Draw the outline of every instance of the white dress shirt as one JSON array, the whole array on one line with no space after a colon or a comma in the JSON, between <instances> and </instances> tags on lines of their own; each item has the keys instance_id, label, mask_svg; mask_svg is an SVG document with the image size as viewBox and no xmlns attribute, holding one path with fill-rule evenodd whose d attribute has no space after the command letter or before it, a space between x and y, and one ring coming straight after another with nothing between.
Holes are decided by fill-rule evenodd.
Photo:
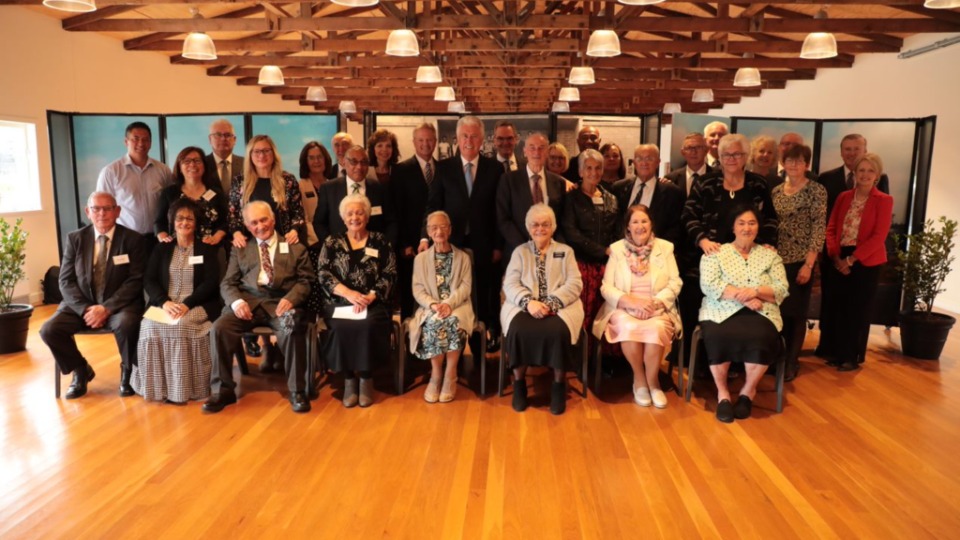
<instances>
[{"instance_id":1,"label":"white dress shirt","mask_svg":"<svg viewBox=\"0 0 960 540\"><path fill-rule=\"evenodd\" d=\"M537 172L533 171L529 166L526 167L528 178L528 186L531 192L531 197L533 193L532 182L533 184L533 175L535 174L539 175L539 184L543 198L543 203L549 204L549 198L547 190L546 180L545 180L547 172L545 168Z\"/></svg>"},{"instance_id":2,"label":"white dress shirt","mask_svg":"<svg viewBox=\"0 0 960 540\"><path fill-rule=\"evenodd\" d=\"M693 178L694 174L698 175L702 178L707 172L707 166L705 162L698 171L693 171L689 166L685 168L686 177L686 181L685 185L686 189L686 194L689 195L691 191L693 182Z\"/></svg>"},{"instance_id":3,"label":"white dress shirt","mask_svg":"<svg viewBox=\"0 0 960 540\"><path fill-rule=\"evenodd\" d=\"M637 177L636 178L633 186L628 204L632 205L635 198L640 191L641 185L644 185L643 193L639 202L639 203L650 209L653 194L656 182L658 181L656 175L655 175L644 181Z\"/></svg>"}]
</instances>

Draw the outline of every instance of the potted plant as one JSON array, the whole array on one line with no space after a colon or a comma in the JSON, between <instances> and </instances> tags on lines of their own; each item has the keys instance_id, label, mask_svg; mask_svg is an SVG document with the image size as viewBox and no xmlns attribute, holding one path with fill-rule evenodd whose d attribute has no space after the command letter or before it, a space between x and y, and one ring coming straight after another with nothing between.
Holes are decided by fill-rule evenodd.
<instances>
[{"instance_id":1,"label":"potted plant","mask_svg":"<svg viewBox=\"0 0 960 540\"><path fill-rule=\"evenodd\" d=\"M28 233L21 228L22 219L18 219L13 227L4 219L0 217L0 355L25 350L29 323L34 308L28 304L12 304L15 286L25 277L24 264L26 256L25 250Z\"/></svg>"},{"instance_id":2,"label":"potted plant","mask_svg":"<svg viewBox=\"0 0 960 540\"><path fill-rule=\"evenodd\" d=\"M955 318L948 315L932 312L933 305L937 295L945 290L942 286L955 258L951 255L958 223L941 216L935 224L931 219L926 221L922 231L908 235L895 235L897 247L895 264L902 273L905 304L912 307L900 313L902 351L905 355L922 359L939 359L950 330L956 322Z\"/></svg>"}]
</instances>

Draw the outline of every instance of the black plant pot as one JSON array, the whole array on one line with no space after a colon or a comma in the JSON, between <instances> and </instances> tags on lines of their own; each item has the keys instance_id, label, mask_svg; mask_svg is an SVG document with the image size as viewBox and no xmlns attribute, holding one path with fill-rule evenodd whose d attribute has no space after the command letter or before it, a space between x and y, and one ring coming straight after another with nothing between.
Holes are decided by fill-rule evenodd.
<instances>
[{"instance_id":1,"label":"black plant pot","mask_svg":"<svg viewBox=\"0 0 960 540\"><path fill-rule=\"evenodd\" d=\"M936 313L916 312L905 312L900 314L900 324L902 351L904 355L919 359L938 360L945 344L950 331L957 320L952 316Z\"/></svg>"},{"instance_id":2,"label":"black plant pot","mask_svg":"<svg viewBox=\"0 0 960 540\"><path fill-rule=\"evenodd\" d=\"M0 354L4 354L23 351L26 349L26 344L29 326L29 320L34 310L33 306L24 304L10 304L6 310L0 310Z\"/></svg>"}]
</instances>

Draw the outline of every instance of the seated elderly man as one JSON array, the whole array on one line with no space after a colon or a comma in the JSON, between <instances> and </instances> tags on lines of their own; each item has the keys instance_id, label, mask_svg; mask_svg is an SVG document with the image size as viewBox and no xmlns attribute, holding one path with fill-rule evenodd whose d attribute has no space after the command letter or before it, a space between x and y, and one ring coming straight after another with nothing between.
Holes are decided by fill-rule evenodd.
<instances>
[{"instance_id":1,"label":"seated elderly man","mask_svg":"<svg viewBox=\"0 0 960 540\"><path fill-rule=\"evenodd\" d=\"M54 358L63 373L73 373L73 380L66 394L67 399L79 398L87 392L87 385L95 376L94 370L78 350L74 336L80 331L106 328L113 332L121 354L121 370L120 395L124 397L134 395L130 382L131 367L137 363L137 340L143 308L143 280L145 255L142 235L116 223L121 210L113 196L104 192L94 192L89 197L84 211L93 224L69 234L59 276L59 285L63 300L52 318L43 325L40 331L41 337L51 350Z\"/></svg>"},{"instance_id":2,"label":"seated elderly man","mask_svg":"<svg viewBox=\"0 0 960 540\"><path fill-rule=\"evenodd\" d=\"M309 294L312 269L303 244L289 244L275 232L275 218L269 205L261 200L246 203L242 213L245 225L257 241L232 250L227 270L220 287L226 307L211 329L211 354L213 361L211 380L212 396L202 405L205 412L216 413L237 400L232 372L233 357L241 348L241 336L257 326L270 326L276 333L288 378L289 399L294 412L302 413L310 410L310 405L305 393L306 349L305 325L308 315L303 307Z\"/></svg>"}]
</instances>

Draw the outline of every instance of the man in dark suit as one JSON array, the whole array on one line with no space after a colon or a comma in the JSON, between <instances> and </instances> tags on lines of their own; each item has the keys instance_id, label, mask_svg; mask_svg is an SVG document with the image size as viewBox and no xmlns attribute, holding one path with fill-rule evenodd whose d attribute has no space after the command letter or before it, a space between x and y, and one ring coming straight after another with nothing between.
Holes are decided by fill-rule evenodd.
<instances>
[{"instance_id":1,"label":"man in dark suit","mask_svg":"<svg viewBox=\"0 0 960 540\"><path fill-rule=\"evenodd\" d=\"M525 162L516 158L515 152L516 146L519 140L515 126L509 121L504 120L498 122L495 127L494 134L494 142L496 150L496 159L503 168L505 174L525 167Z\"/></svg>"},{"instance_id":2,"label":"man in dark suit","mask_svg":"<svg viewBox=\"0 0 960 540\"><path fill-rule=\"evenodd\" d=\"M56 312L41 328L40 336L50 349L62 373L73 373L73 380L66 394L67 399L79 398L87 392L87 385L95 376L94 370L78 350L74 336L80 331L106 328L113 332L121 354L121 370L120 395L125 397L135 394L129 382L132 366L137 363L137 347L140 323L143 312L143 275L146 256L141 235L116 223L121 210L113 196L103 192L94 192L88 199L85 212L92 224L69 234L61 266L59 285L63 299Z\"/></svg>"},{"instance_id":3,"label":"man in dark suit","mask_svg":"<svg viewBox=\"0 0 960 540\"><path fill-rule=\"evenodd\" d=\"M229 196L232 179L237 175L243 175L244 157L232 154L236 143L236 136L232 124L223 118L211 123L208 137L213 151L204 158L205 174L208 186L220 185L225 195Z\"/></svg>"},{"instance_id":4,"label":"man in dark suit","mask_svg":"<svg viewBox=\"0 0 960 540\"><path fill-rule=\"evenodd\" d=\"M487 327L491 337L487 347L491 352L499 348L499 313L500 273L499 266L502 256L502 239L498 233L496 219L496 196L503 169L495 159L480 156L480 150L484 140L483 122L474 116L464 116L457 122L456 139L461 154L438 162L437 176L430 186L426 213L443 210L450 216L452 228L450 242L457 247L471 250L473 255L473 270L477 293L476 313ZM429 248L424 229L418 252Z\"/></svg>"},{"instance_id":5,"label":"man in dark suit","mask_svg":"<svg viewBox=\"0 0 960 540\"><path fill-rule=\"evenodd\" d=\"M720 121L714 121L706 125L703 132L708 148L706 159L707 166L716 171L721 170L721 166L718 153L719 143L723 136L729 134L729 128L727 124Z\"/></svg>"},{"instance_id":6,"label":"man in dark suit","mask_svg":"<svg viewBox=\"0 0 960 540\"><path fill-rule=\"evenodd\" d=\"M390 190L396 217L398 233L395 248L397 257L398 285L402 318L412 316L416 307L412 294L413 261L420 243L423 222L427 206L430 185L437 176L437 163L433 157L437 142L437 134L435 126L429 123L424 123L413 130L414 156L395 165L391 171Z\"/></svg>"},{"instance_id":7,"label":"man in dark suit","mask_svg":"<svg viewBox=\"0 0 960 540\"><path fill-rule=\"evenodd\" d=\"M579 170L579 153L588 148L599 150L601 142L600 133L598 128L591 126L584 125L580 130L577 137L578 155L571 156L567 171L563 176L575 184L579 184L581 181Z\"/></svg>"},{"instance_id":8,"label":"man in dark suit","mask_svg":"<svg viewBox=\"0 0 960 540\"><path fill-rule=\"evenodd\" d=\"M306 394L306 322L309 316L303 307L310 292L311 281L315 276L303 244L288 244L275 230L275 218L268 204L262 201L252 201L243 208L244 223L256 241L247 242L245 247L232 249L227 270L219 289L226 305L221 315L212 326L210 336L213 363L211 375L211 396L203 405L204 412L215 413L237 401L232 371L233 359L241 347L241 336L257 326L270 326L276 334L284 358L291 406L294 412L306 412L311 409Z\"/></svg>"},{"instance_id":9,"label":"man in dark suit","mask_svg":"<svg viewBox=\"0 0 960 540\"><path fill-rule=\"evenodd\" d=\"M664 177L683 190L684 199L688 196L695 181L713 171L706 165L707 145L706 140L701 133L691 133L685 136L681 149L681 153L686 161L686 165L670 172Z\"/></svg>"},{"instance_id":10,"label":"man in dark suit","mask_svg":"<svg viewBox=\"0 0 960 540\"><path fill-rule=\"evenodd\" d=\"M553 209L556 216L562 216L563 197L566 192L566 185L563 178L545 169L546 155L549 141L543 134L535 133L526 139L524 149L527 165L525 169L512 172L503 176L497 190L497 223L505 244L503 263L507 264L514 249L530 239L525 223L527 211L536 203L546 203Z\"/></svg>"},{"instance_id":11,"label":"man in dark suit","mask_svg":"<svg viewBox=\"0 0 960 540\"><path fill-rule=\"evenodd\" d=\"M372 210L367 230L379 232L385 235L393 246L397 244L397 225L390 194L387 188L376 180L367 177L370 164L366 150L362 146L354 145L344 155L344 162L347 176L329 181L322 185L318 193L318 201L313 223L318 242L322 245L328 235L347 232L347 228L340 216L339 207L341 200L348 194L358 193L366 196L370 201Z\"/></svg>"},{"instance_id":12,"label":"man in dark suit","mask_svg":"<svg viewBox=\"0 0 960 540\"><path fill-rule=\"evenodd\" d=\"M612 189L617 200L622 222L629 207L642 203L649 208L654 227L655 236L669 241L678 246L683 238L683 230L680 218L685 200L682 189L671 182L660 182L657 178L660 161L660 151L656 144L642 144L637 146L634 152L634 162L635 178L624 179L615 183Z\"/></svg>"},{"instance_id":13,"label":"man in dark suit","mask_svg":"<svg viewBox=\"0 0 960 540\"><path fill-rule=\"evenodd\" d=\"M344 161L344 157L347 151L354 145L352 137L349 133L343 132L338 132L331 138L331 145L335 155L335 163L327 170L325 174L328 179L332 179L344 177L346 168Z\"/></svg>"}]
</instances>

